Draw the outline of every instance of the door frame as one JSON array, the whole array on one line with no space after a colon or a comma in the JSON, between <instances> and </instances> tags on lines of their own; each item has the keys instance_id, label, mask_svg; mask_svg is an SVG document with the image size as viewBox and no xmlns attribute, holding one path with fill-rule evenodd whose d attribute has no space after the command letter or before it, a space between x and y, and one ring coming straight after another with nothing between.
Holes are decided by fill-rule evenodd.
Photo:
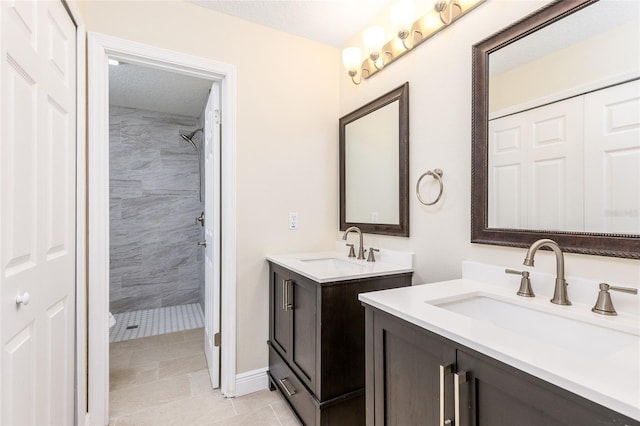
<instances>
[{"instance_id":1,"label":"door frame","mask_svg":"<svg viewBox=\"0 0 640 426\"><path fill-rule=\"evenodd\" d=\"M69 14L76 27L76 195L76 208L74 213L76 218L76 228L75 293L75 350L74 354L75 362L75 403L74 412L76 425L82 426L91 422L87 412L87 327L88 322L86 301L87 289L87 168L86 160L87 150L87 137L86 116L87 112L86 99L86 31L84 22L77 2L68 0L61 0Z\"/></svg>"},{"instance_id":2,"label":"door frame","mask_svg":"<svg viewBox=\"0 0 640 426\"><path fill-rule=\"evenodd\" d=\"M221 110L224 118L221 141L221 224L221 339L222 343L221 352L220 392L229 398L236 394L236 183L236 66L94 32L87 32L88 97L88 153L87 157L88 175L88 283L88 357L89 365L88 408L93 424L108 424L109 390L109 354L108 323L109 301L109 174L108 59L112 58L182 74L219 81L221 86Z\"/></svg>"}]
</instances>

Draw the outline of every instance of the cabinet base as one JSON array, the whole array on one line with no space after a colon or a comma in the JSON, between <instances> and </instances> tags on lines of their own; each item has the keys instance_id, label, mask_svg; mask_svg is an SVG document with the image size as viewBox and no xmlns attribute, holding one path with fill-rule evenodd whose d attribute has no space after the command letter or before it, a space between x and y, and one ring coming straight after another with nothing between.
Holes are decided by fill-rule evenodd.
<instances>
[{"instance_id":1,"label":"cabinet base","mask_svg":"<svg viewBox=\"0 0 640 426\"><path fill-rule=\"evenodd\" d=\"M269 386L270 390L277 390L281 393L296 416L303 425L310 426L329 426L334 425L365 426L365 393L362 389L325 401L319 401L298 379L281 357L270 346L269 350L270 368L268 374L270 382Z\"/></svg>"}]
</instances>

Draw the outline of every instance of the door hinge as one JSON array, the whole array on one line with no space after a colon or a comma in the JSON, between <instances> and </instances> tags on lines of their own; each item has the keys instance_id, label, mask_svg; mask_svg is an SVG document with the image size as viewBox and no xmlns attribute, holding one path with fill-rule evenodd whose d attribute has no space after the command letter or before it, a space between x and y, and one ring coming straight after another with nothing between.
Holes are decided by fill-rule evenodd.
<instances>
[{"instance_id":1,"label":"door hinge","mask_svg":"<svg viewBox=\"0 0 640 426\"><path fill-rule=\"evenodd\" d=\"M218 331L218 333L215 333L214 336L213 341L214 339L214 346L216 347L220 347L221 345L221 335Z\"/></svg>"},{"instance_id":2,"label":"door hinge","mask_svg":"<svg viewBox=\"0 0 640 426\"><path fill-rule=\"evenodd\" d=\"M215 109L217 110L214 110L214 120L216 125L219 125L221 122L221 112L219 109Z\"/></svg>"}]
</instances>

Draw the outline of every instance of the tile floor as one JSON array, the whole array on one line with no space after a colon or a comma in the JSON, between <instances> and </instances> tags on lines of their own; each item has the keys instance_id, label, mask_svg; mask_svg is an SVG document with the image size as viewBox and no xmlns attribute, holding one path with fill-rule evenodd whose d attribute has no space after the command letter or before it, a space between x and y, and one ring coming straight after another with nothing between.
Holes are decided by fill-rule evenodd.
<instances>
[{"instance_id":1,"label":"tile floor","mask_svg":"<svg viewBox=\"0 0 640 426\"><path fill-rule=\"evenodd\" d=\"M211 390L203 347L203 328L112 343L110 347L110 426L137 425L167 425L184 426L207 425L277 426L296 426L300 425L279 393L266 390L236 398L223 398L217 390Z\"/></svg>"},{"instance_id":2,"label":"tile floor","mask_svg":"<svg viewBox=\"0 0 640 426\"><path fill-rule=\"evenodd\" d=\"M204 317L202 309L199 303L133 311L113 314L116 320L116 325L110 329L110 342L114 342L151 336L204 327Z\"/></svg>"}]
</instances>

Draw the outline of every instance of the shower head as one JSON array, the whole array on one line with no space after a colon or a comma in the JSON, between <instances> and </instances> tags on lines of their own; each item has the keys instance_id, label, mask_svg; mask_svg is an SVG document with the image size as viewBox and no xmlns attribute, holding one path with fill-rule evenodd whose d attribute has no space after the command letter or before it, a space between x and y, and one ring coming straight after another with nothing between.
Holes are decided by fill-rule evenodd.
<instances>
[{"instance_id":1,"label":"shower head","mask_svg":"<svg viewBox=\"0 0 640 426\"><path fill-rule=\"evenodd\" d=\"M203 130L203 128L199 128L192 132L188 135L186 136L190 139L192 139L198 132L202 132Z\"/></svg>"},{"instance_id":2,"label":"shower head","mask_svg":"<svg viewBox=\"0 0 640 426\"><path fill-rule=\"evenodd\" d=\"M193 138L196 134L197 133L203 131L202 127L192 132L187 135L183 134L180 134L181 138L191 144L196 151L199 152L199 150L196 144L193 140Z\"/></svg>"},{"instance_id":3,"label":"shower head","mask_svg":"<svg viewBox=\"0 0 640 426\"><path fill-rule=\"evenodd\" d=\"M198 149L196 145L192 139L188 135L180 134L181 138L189 143L193 146L194 150L198 151Z\"/></svg>"}]
</instances>

